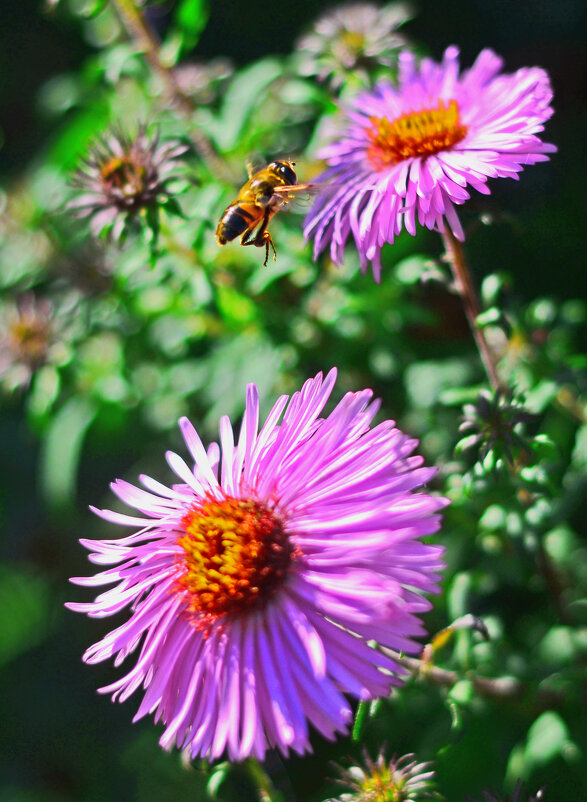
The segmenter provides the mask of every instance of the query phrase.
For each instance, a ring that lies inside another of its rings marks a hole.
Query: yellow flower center
[[[394,776],[389,767],[385,765],[373,768],[371,775],[367,776],[361,784],[361,789],[365,800],[372,802],[403,802],[407,799],[404,793],[404,788],[405,784],[403,778]]]
[[[238,499],[228,496],[221,499],[208,498],[202,503],[193,507],[182,519],[183,533],[177,541],[184,551],[180,558],[182,570],[178,580],[181,592],[185,593],[191,611],[209,617],[243,613],[254,608],[262,608],[282,584],[292,561],[294,550],[284,529],[282,520],[263,503],[249,499]]]
[[[458,103],[452,99],[446,106],[444,101],[440,100],[437,108],[428,109],[403,115],[391,121],[384,117],[370,117],[370,126],[367,131],[370,142],[367,152],[367,158],[375,170],[383,170],[408,158],[429,156],[452,147],[466,136],[467,127],[460,123]]]
[[[346,68],[352,67],[361,55],[364,49],[366,41],[364,34],[358,31],[344,30],[340,33],[340,38],[333,43],[333,51],[341,60]]]

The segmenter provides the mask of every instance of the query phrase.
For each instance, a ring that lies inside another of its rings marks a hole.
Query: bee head
[[[297,183],[297,177],[293,167],[296,163],[289,161],[275,161],[270,165],[273,170],[282,176],[287,184],[293,185]]]

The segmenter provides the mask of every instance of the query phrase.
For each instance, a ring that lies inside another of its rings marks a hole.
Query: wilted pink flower
[[[448,47],[440,64],[425,58],[419,65],[413,53],[403,52],[399,59],[398,86],[382,82],[373,90],[359,95],[349,113],[344,136],[318,154],[328,161],[328,168],[318,180],[331,185],[318,199],[305,222],[305,236],[314,238],[315,257],[329,244],[332,261],[342,263],[345,240],[352,233],[359,251],[363,272],[370,261],[375,279],[380,280],[380,249],[385,242],[392,243],[404,226],[411,235],[416,233],[416,223],[443,232],[446,223],[458,239],[465,239],[455,208],[470,198],[468,186],[488,195],[487,178],[516,176],[525,166],[546,160],[557,148],[538,139],[544,123],[552,115],[550,82],[544,69],[526,67],[512,74],[499,74],[503,61],[491,50],[483,50],[472,67],[459,75],[458,48]]]
[[[145,126],[141,125],[134,139],[119,127],[115,127],[104,137],[96,140],[72,180],[72,186],[81,191],[68,205],[68,209],[77,217],[89,217],[91,233],[96,237],[106,230],[115,241],[121,239],[132,221],[141,213],[146,213],[146,222],[156,228],[158,206],[166,205],[169,211],[175,212],[175,206],[170,201],[169,181],[174,177],[178,164],[177,159],[187,151],[188,147],[176,140],[161,143],[158,130],[150,137]]]
[[[151,712],[166,725],[160,744],[214,759],[227,750],[230,758],[262,757],[269,746],[301,753],[309,748],[309,723],[328,739],[346,730],[352,711],[343,693],[363,699],[387,695],[403,670],[369,641],[412,654],[420,648],[414,639],[424,632],[418,615],[431,606],[420,594],[435,592],[442,564],[440,547],[422,543],[420,538],[438,530],[445,500],[415,491],[436,473],[411,452],[417,443],[387,421],[369,428],[378,408],[370,390],[347,394],[327,417],[319,417],[334,387],[335,369],[324,380],[320,373],[290,399],[282,395],[259,431],[259,401],[256,385],[248,386],[243,424],[236,445],[228,417],[220,421],[220,446],[212,444],[206,452],[191,422],[182,417],[180,427],[194,463],[192,468],[177,454],[168,452],[167,461],[182,483],[169,488],[147,476],[139,477],[146,491],[119,479],[111,487],[123,501],[141,512],[136,516],[95,509],[107,521],[140,528],[134,534],[117,540],[80,542],[92,552],[90,561],[111,567],[93,577],[71,580],[89,586],[117,583],[91,603],[70,603],[69,608],[96,617],[111,616],[130,604],[130,618],[87,651],[84,658],[90,664],[114,657],[117,665],[139,648],[139,659],[127,675],[101,690],[123,701],[142,685],[145,692],[135,720]]]
[[[56,331],[54,311],[50,301],[36,297],[33,292],[28,292],[15,301],[0,308],[0,379],[11,389],[27,386],[34,372],[46,362]]]

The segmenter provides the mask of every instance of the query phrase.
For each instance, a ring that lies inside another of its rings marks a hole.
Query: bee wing
[[[318,184],[296,184],[294,185],[280,186],[273,188],[273,194],[279,199],[281,207],[285,207],[297,209],[303,209],[317,194],[323,190],[323,187]]]
[[[258,151],[254,151],[246,156],[246,166],[249,179],[258,172],[267,166],[267,160],[263,158],[262,154]]]

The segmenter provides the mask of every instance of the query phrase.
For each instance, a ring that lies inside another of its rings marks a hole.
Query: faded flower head
[[[400,2],[387,5],[382,8],[370,3],[352,3],[338,7],[324,14],[314,23],[312,31],[299,39],[295,47],[301,57],[301,72],[305,75],[316,75],[319,81],[328,81],[333,89],[339,88],[349,73],[358,71],[366,78],[370,69],[379,65],[391,66],[396,63],[398,50],[406,44],[406,39],[396,30],[413,16],[409,5]]]
[[[257,386],[249,384],[243,421],[236,444],[228,417],[220,421],[220,447],[214,442],[206,452],[193,426],[185,417],[179,422],[193,465],[169,451],[166,459],[180,482],[169,487],[147,476],[139,477],[145,490],[118,479],[111,487],[124,502],[140,511],[135,515],[94,509],[106,521],[138,528],[135,533],[116,540],[80,541],[92,552],[90,561],[108,567],[100,574],[71,581],[90,587],[115,584],[90,603],[70,603],[69,608],[97,618],[115,614],[130,605],[129,619],[88,649],[83,659],[92,664],[114,657],[117,665],[139,648],[138,661],[123,678],[100,690],[122,701],[143,686],[143,696],[135,720],[152,713],[166,726],[159,743],[215,760],[226,751],[233,761],[253,755],[261,759],[269,747],[301,753],[310,749],[309,724],[330,740],[347,729],[353,713],[344,693],[364,700],[388,694],[404,670],[371,643],[375,642],[396,651],[415,653],[421,648],[414,639],[424,632],[418,615],[431,606],[422,594],[437,592],[442,549],[420,540],[438,530],[444,500],[416,491],[436,473],[412,453],[416,443],[388,421],[369,427],[379,407],[370,390],[347,394],[329,415],[321,417],[337,376],[333,369],[324,380],[320,373],[291,398],[281,396],[260,429]]]
[[[327,802],[421,802],[419,800],[440,799],[434,789],[434,771],[431,763],[418,763],[412,753],[399,757],[394,755],[390,761],[385,760],[382,749],[376,761],[372,760],[364,749],[364,767],[354,766],[346,770],[337,766],[342,778],[337,781],[351,791]]]
[[[174,70],[174,77],[182,93],[190,97],[198,104],[204,104],[211,103],[216,96],[218,87],[220,83],[230,77],[234,69],[233,64],[227,59],[219,58],[205,63],[184,63],[177,66]]]
[[[6,304],[1,311],[0,324],[0,378],[11,388],[28,385],[32,375],[47,359],[54,333],[53,309],[51,303],[45,299],[37,299],[33,292],[28,292],[13,303]]]
[[[494,393],[483,389],[480,393],[475,404],[466,404],[463,409],[463,420],[458,430],[466,436],[459,442],[459,450],[478,448],[481,462],[490,451],[494,451],[499,459],[502,455],[510,464],[514,464],[516,452],[529,451],[529,446],[520,432],[521,425],[536,419],[511,392],[498,388]]]
[[[326,159],[329,167],[317,180],[326,186],[305,221],[305,236],[314,238],[314,258],[329,245],[332,261],[341,264],[346,241],[351,233],[358,249],[363,272],[370,261],[375,279],[379,282],[381,272],[380,251],[384,243],[392,243],[403,227],[414,236],[418,224],[444,233],[446,224],[459,240],[465,238],[455,207],[470,198],[468,186],[489,195],[488,178],[515,177],[528,165],[547,160],[556,148],[537,137],[553,112],[551,105],[552,92],[546,72],[538,68],[523,68],[512,74],[500,74],[502,60],[491,50],[482,51],[472,67],[459,75],[458,48],[448,47],[440,64],[426,58],[419,63],[413,53],[401,52],[397,86],[381,81],[374,90],[360,94],[346,113],[345,133],[318,155]]]
[[[116,240],[121,238],[130,222],[143,213],[148,224],[155,229],[157,222],[158,207],[169,203],[169,192],[167,184],[174,176],[178,158],[187,151],[188,147],[176,140],[160,143],[158,130],[150,137],[144,124],[133,139],[120,128],[115,128],[107,135],[96,141],[72,180],[72,185],[82,193],[68,204],[68,208],[78,217],[90,217],[90,228],[95,237],[105,230]]]

